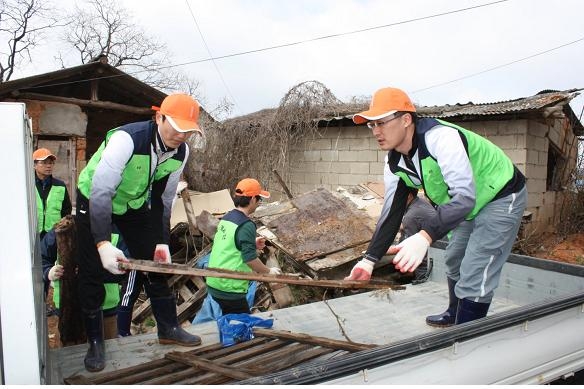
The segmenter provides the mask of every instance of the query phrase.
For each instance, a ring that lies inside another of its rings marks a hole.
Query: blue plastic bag
[[[217,323],[219,331],[220,341],[223,346],[230,346],[240,342],[243,342],[254,338],[252,328],[256,326],[264,328],[271,328],[273,324],[273,319],[263,319],[244,313],[239,314],[228,314],[221,316],[217,319]]]

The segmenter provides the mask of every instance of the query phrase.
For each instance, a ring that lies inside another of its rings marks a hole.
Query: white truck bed
[[[571,339],[574,334],[580,334],[584,324],[583,304],[539,318],[537,313],[531,313],[532,320],[520,320],[513,325],[512,317],[533,311],[532,306],[546,303],[584,289],[581,276],[542,269],[555,264],[522,256],[517,262],[537,262],[541,266],[535,267],[514,263],[507,264],[487,319],[443,330],[427,326],[424,319],[427,315],[442,312],[447,306],[447,293],[442,261],[442,250],[433,248],[430,253],[434,261],[433,275],[428,282],[417,285],[408,285],[404,291],[376,291],[263,313],[257,316],[274,318],[274,329],[360,343],[383,345],[378,352],[391,349],[392,355],[399,355],[400,347],[412,354],[411,345],[417,343],[418,352],[390,363],[328,380],[332,383],[473,383],[477,384],[530,382],[543,383],[584,366],[584,348],[584,338]],[[155,334],[148,334],[106,341],[107,363],[104,373],[162,358],[169,351],[187,351],[184,347],[158,345]],[[77,374],[92,376],[83,368],[83,358],[87,349],[86,344],[70,347],[50,350],[50,383],[62,384],[64,378]],[[202,337],[204,346],[219,342],[216,324],[212,322],[188,327],[187,330]],[[509,321],[497,331],[497,318]],[[253,383],[270,383],[268,378],[251,379]],[[483,334],[481,328],[488,328],[487,321],[496,330]],[[322,370],[324,361],[310,363]],[[337,318],[341,321],[348,340],[341,332]],[[361,351],[361,362],[372,357]],[[420,352],[421,344],[427,344],[428,351]],[[418,371],[419,363],[426,367]]]

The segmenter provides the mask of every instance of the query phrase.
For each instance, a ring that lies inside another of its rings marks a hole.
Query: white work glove
[[[114,246],[113,246],[111,242],[107,241],[97,248],[102,264],[103,268],[113,274],[125,274],[125,271],[118,268],[118,262],[128,262],[128,261],[123,252]]]
[[[370,280],[374,266],[374,262],[367,259],[363,258],[353,267],[349,276],[344,278],[346,280]]]
[[[56,264],[49,270],[48,277],[49,281],[54,281],[59,279],[63,276],[64,270],[63,266],[58,264]]]
[[[186,181],[179,181],[177,186],[176,193],[178,195],[186,188],[187,188],[188,185]]]
[[[157,244],[154,253],[153,260],[156,262],[166,264],[171,264],[172,262],[168,244]]]
[[[269,273],[267,274],[274,275],[280,275],[282,274],[282,270],[280,268],[276,267],[273,267],[269,268]]]
[[[395,246],[398,251],[393,260],[395,267],[402,272],[412,272],[419,266],[426,254],[430,243],[421,233],[416,233]]]

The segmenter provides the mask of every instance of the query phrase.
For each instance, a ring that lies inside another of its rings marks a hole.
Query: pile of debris
[[[266,239],[266,247],[259,258],[270,267],[277,266],[283,269],[288,278],[275,282],[259,282],[252,312],[265,311],[322,300],[328,291],[329,298],[344,295],[344,289],[350,287],[343,280],[357,259],[361,257],[372,235],[376,218],[371,216],[371,207],[376,213],[381,208],[382,198],[373,189],[363,186],[356,190],[348,191],[341,189],[336,194],[321,188],[283,202],[268,203],[258,208],[252,217],[258,228],[258,234]],[[171,220],[171,250],[175,267],[169,282],[176,294],[179,322],[192,321],[206,296],[205,278],[195,271],[196,264],[209,253],[217,226],[221,217],[234,207],[228,190],[208,193],[193,192],[186,189],[181,194],[182,201],[176,201]],[[145,332],[145,322],[153,324],[153,320],[147,320],[151,314],[150,302],[145,298],[138,301],[133,316],[134,331]],[[306,281],[304,285],[293,285],[292,275]],[[180,270],[188,274],[178,274]],[[368,288],[375,287],[373,282]]]

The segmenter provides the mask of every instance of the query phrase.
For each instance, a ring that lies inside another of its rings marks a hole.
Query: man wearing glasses
[[[38,222],[37,229],[42,239],[49,230],[63,217],[71,214],[72,206],[66,185],[63,181],[52,176],[56,158],[47,148],[40,148],[33,152],[33,158],[35,174],[36,193],[37,203],[37,217]]]
[[[112,225],[116,227],[125,240],[130,255],[137,259],[148,259],[163,263],[171,263],[169,248],[171,207],[181,175],[189,155],[187,140],[193,134],[204,135],[198,124],[200,107],[198,102],[186,94],[173,94],[166,97],[160,107],[151,107],[156,111],[155,120],[127,124],[109,131],[105,139],[79,176],[76,219],[79,259],[79,291],[89,346],[84,362],[86,370],[93,372],[105,369],[105,354],[102,305],[105,293],[103,285],[105,271],[115,274],[123,274],[117,263],[127,261],[124,253],[111,242]],[[144,284],[157,324],[159,343],[198,346],[201,342],[201,338],[186,331],[178,323],[175,300],[167,283],[167,276],[155,273],[146,273]]]
[[[430,244],[448,232],[453,231],[445,252],[450,305],[444,313],[426,317],[427,324],[434,326],[447,326],[475,320],[486,316],[504,264],[510,253],[518,231],[527,200],[524,175],[518,170],[500,148],[476,134],[452,123],[432,118],[419,118],[408,95],[398,88],[383,88],[374,93],[369,110],[354,115],[353,120],[356,124],[367,123],[382,150],[388,151],[384,167],[385,196],[380,218],[370,244],[363,258],[354,266],[348,279],[357,280],[370,280],[374,264],[388,251],[395,256],[392,263],[402,272],[414,271],[420,264]],[[398,230],[406,207],[408,188],[422,188],[436,208],[435,216],[425,220],[420,231],[394,246],[390,247]]]

